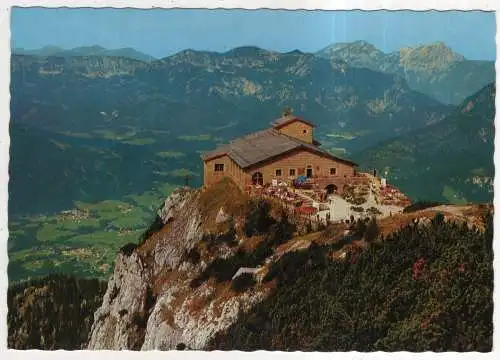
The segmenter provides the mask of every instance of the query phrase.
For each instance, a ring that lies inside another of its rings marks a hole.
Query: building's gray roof
[[[336,157],[324,150],[312,144],[306,143],[288,136],[280,133],[274,129],[270,128],[235,139],[228,144],[223,145],[212,151],[206,153],[201,157],[206,161],[226,154],[242,168],[247,168],[254,165],[295,149],[302,148],[310,150],[341,162],[357,165],[350,161]]]

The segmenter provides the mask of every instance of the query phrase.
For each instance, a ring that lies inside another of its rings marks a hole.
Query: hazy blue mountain
[[[488,84],[495,80],[495,66],[494,61],[485,61],[467,60],[461,55],[454,52],[443,43],[439,42],[420,46],[403,48],[398,51],[390,53],[384,53],[371,44],[365,41],[358,41],[351,43],[340,43],[331,45],[317,52],[317,55],[325,58],[345,61],[351,66],[362,67],[377,71],[403,76],[411,89],[427,94],[444,103],[455,104],[461,103],[464,99]]]
[[[494,151],[495,85],[490,84],[472,96],[468,98],[442,121],[436,124],[417,130],[364,151],[354,156],[364,167],[374,167],[383,172],[388,170],[389,178],[404,191],[415,199],[442,200],[459,203],[468,201],[477,202],[493,201],[493,188],[494,170],[493,155]]]
[[[44,56],[51,56],[54,54],[59,53],[65,51],[62,47],[48,45],[38,49],[27,49],[20,47],[12,49],[12,54],[19,55],[23,55]]]
[[[108,49],[98,45],[88,46],[77,47],[70,49],[65,49],[55,46],[48,46],[38,49],[32,49],[16,48],[12,50],[12,53],[16,55],[29,55],[46,57],[49,56],[63,57],[78,56],[105,56],[120,57],[149,62],[156,59],[150,55],[145,54],[132,48]]]

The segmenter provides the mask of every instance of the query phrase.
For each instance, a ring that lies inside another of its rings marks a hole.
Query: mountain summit
[[[358,41],[350,43],[340,43],[331,45],[317,52],[315,55],[330,59],[342,60],[355,67],[364,67],[376,71],[399,75],[405,78],[411,88],[431,96],[444,103],[457,104],[495,79],[494,61],[482,61],[468,60],[441,42],[413,47],[406,47],[392,53],[384,53],[371,44],[365,41]]]

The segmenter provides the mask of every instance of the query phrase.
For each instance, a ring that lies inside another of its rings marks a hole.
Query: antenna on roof
[[[284,117],[292,115],[293,111],[293,110],[290,106],[286,106],[283,110],[282,112],[282,116]]]
[[[184,177],[185,185],[187,188],[189,185],[189,181],[191,178],[192,177],[188,174],[187,173]]]

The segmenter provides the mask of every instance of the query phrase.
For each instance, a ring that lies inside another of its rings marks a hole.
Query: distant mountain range
[[[12,120],[52,130],[88,131],[105,124],[110,127],[129,125],[163,129],[182,134],[200,135],[209,132],[226,139],[267,126],[271,120],[279,116],[282,108],[288,106],[317,124],[319,133],[323,134],[324,142],[341,146],[345,145],[341,137],[327,137],[331,132],[356,133],[362,132],[364,136],[348,142],[350,148],[361,148],[420,127],[439,121],[450,108],[423,94],[411,90],[401,77],[362,68],[351,67],[340,61],[330,60],[298,52],[282,54],[251,47],[241,47],[222,54],[187,50],[170,57],[149,63],[124,58],[96,56],[90,57],[42,57],[14,55],[12,59]],[[116,111],[120,114],[119,120],[110,121],[101,114]]]
[[[385,142],[353,156],[364,166],[377,168],[382,174],[387,170],[389,179],[415,199],[461,203],[469,201],[484,202],[493,201],[493,181],[495,173],[493,160],[495,132],[494,127],[496,85],[492,83],[464,101],[442,121],[435,124]]]
[[[349,66],[369,69],[379,72],[398,75],[404,78],[410,88],[428,95],[446,104],[460,104],[463,99],[477,91],[495,79],[495,68],[494,61],[468,60],[464,56],[453,51],[442,42],[402,48],[398,51],[385,53],[366,41],[357,41],[348,43],[335,43],[318,51],[313,55],[332,60],[343,61]],[[103,56],[120,57],[147,62],[151,62],[158,59],[131,48],[126,48],[110,50],[98,45],[65,49],[55,46],[47,46],[40,49],[29,50],[21,48],[15,48],[12,52],[16,55],[31,55],[44,57]],[[244,47],[228,51],[224,55],[239,54],[244,57],[245,50],[253,47]],[[305,55],[299,50],[285,53],[289,55]],[[212,55],[223,55],[219,53],[208,52]],[[261,49],[261,54],[268,52]],[[191,50],[187,50],[192,52],[201,53]]]
[[[157,60],[153,57],[131,48],[109,49],[96,45],[93,46],[87,46],[77,47],[70,49],[65,49],[55,46],[48,46],[38,49],[32,49],[16,48],[11,51],[15,55],[29,55],[46,57],[51,56],[60,57],[83,56],[107,56],[120,57],[149,62],[150,61]]]
[[[495,78],[495,66],[494,61],[485,61],[467,60],[461,55],[454,52],[442,42],[413,47],[402,48],[398,51],[390,53],[384,53],[371,44],[364,41],[356,41],[358,42],[333,44],[317,52],[316,55],[330,59],[346,61],[350,66],[363,67],[385,73],[396,74],[404,77],[411,89],[424,93],[444,103],[451,104],[458,104],[466,97],[479,90]]]
[[[127,193],[145,191],[156,182],[183,182],[182,170],[199,175],[193,184],[201,180],[199,153],[237,136],[266,127],[277,117],[285,106],[291,106],[297,114],[317,124],[317,137],[326,149],[348,157],[361,154],[362,164],[367,167],[391,167],[391,174],[402,187],[406,184],[395,168],[401,168],[397,155],[380,153],[375,146],[395,138],[413,140],[414,132],[446,126],[453,108],[411,88],[401,75],[362,67],[362,54],[341,60],[325,56],[335,51],[323,51],[321,56],[294,51],[286,53],[273,52],[254,47],[241,47],[222,53],[187,50],[163,59],[148,62],[124,56],[111,56],[106,49],[90,47],[68,52],[66,57],[57,49],[47,48],[36,55],[13,55],[11,63],[11,132],[10,197],[9,210],[18,214],[59,210],[70,207],[74,200],[90,201],[102,198],[118,198]],[[448,62],[433,61],[434,73],[440,69],[460,88],[466,88],[471,77],[449,71],[448,65],[468,62],[454,54]],[[423,153],[441,152],[444,145],[437,141],[417,150],[416,157],[424,157]],[[420,196],[421,182],[409,182],[405,191]],[[456,177],[467,182],[471,179],[468,164],[463,172],[456,172]],[[471,155],[479,151],[487,159],[493,154],[470,146]],[[443,184],[440,188],[426,194],[442,199]],[[473,201],[486,197],[467,193],[464,197]],[[445,178],[447,166],[425,175],[430,178],[440,170]],[[156,153],[177,154],[163,159],[156,157]],[[417,167],[407,171],[409,177],[419,174]],[[424,69],[426,58],[420,57],[421,64],[412,68]],[[471,78],[480,79],[485,74],[479,73]],[[494,71],[490,79],[481,86],[494,81]],[[448,184],[457,191],[462,187]],[[365,156],[361,151],[372,148]]]

